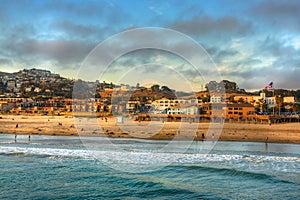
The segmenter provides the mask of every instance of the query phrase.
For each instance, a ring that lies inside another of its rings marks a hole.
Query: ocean
[[[212,149],[203,151],[206,142],[189,142],[179,141],[171,148],[166,148],[171,141],[151,140],[95,138],[91,137],[82,138],[70,136],[54,136],[32,135],[30,142],[27,135],[17,137],[17,143],[14,142],[14,135],[0,134],[0,199],[300,199],[300,145],[286,144],[273,144],[237,142],[215,142]]]

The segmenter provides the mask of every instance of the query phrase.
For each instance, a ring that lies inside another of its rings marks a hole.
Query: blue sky
[[[272,80],[276,88],[299,88],[300,66],[300,1],[294,0],[284,1],[256,0],[238,1],[234,0],[186,1],[90,1],[68,1],[0,0],[0,70],[12,72],[25,68],[45,68],[68,77],[76,77],[79,68],[86,57],[99,43],[113,35],[132,28],[153,27],[161,27],[175,30],[185,34],[203,46],[215,63],[219,73],[223,79],[235,81],[241,87],[249,90],[262,88]],[[144,53],[127,55],[114,65],[124,65],[122,73],[132,70],[136,65],[154,61],[159,62],[163,57],[168,58],[167,62],[178,71],[184,71],[189,80],[195,79],[192,73],[187,73],[189,68],[181,59],[177,59],[165,53],[154,52],[149,54]],[[113,73],[104,78],[114,81],[120,80],[121,74]],[[137,81],[132,75],[127,81],[132,80],[132,84]],[[163,79],[163,76],[159,77],[155,79]],[[214,79],[213,75],[207,79]]]

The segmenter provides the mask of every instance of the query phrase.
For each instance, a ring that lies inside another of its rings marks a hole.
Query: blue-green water
[[[27,136],[18,136],[18,141],[14,144],[13,135],[1,134],[0,139],[0,199],[139,199],[143,198],[152,199],[300,199],[300,145],[278,144],[246,143],[217,142],[214,148],[208,155],[199,152],[202,142],[194,142],[186,152],[174,151],[159,153],[153,153],[150,148],[163,148],[169,141],[136,140],[130,139],[116,139],[109,141],[118,144],[118,148],[111,148],[111,144],[103,140],[100,148],[95,149],[98,153],[93,155],[85,147],[77,137],[49,136],[32,136],[29,143]],[[139,173],[133,173],[127,172],[135,168],[140,169]],[[184,143],[180,143],[177,148],[180,149]],[[147,160],[142,155],[152,158]],[[147,172],[147,167],[152,168]],[[91,146],[96,145],[91,142]]]

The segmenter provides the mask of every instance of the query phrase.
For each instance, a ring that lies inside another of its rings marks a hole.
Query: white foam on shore
[[[133,165],[135,170],[138,167],[144,167],[165,166],[171,164],[188,164],[203,166],[212,166],[220,168],[233,168],[248,171],[263,171],[266,169],[281,172],[285,172],[300,173],[300,158],[298,157],[277,156],[257,155],[222,154],[211,154],[179,153],[163,153],[139,151],[129,151],[99,150],[70,149],[64,148],[47,148],[25,147],[3,146],[0,149],[0,154],[16,154],[20,153],[25,155],[50,156],[65,157],[89,159],[95,159],[109,166],[116,168]]]

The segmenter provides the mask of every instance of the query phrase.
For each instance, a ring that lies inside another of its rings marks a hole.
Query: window
[[[242,106],[241,108],[240,106],[239,110],[243,110]]]
[[[232,112],[228,112],[228,114],[232,114]]]
[[[238,114],[238,112],[234,112],[234,114]]]
[[[243,115],[243,113],[241,112],[239,112],[239,115]]]
[[[232,110],[232,107],[227,108],[230,110]]]
[[[234,110],[238,110],[239,109],[235,107]]]

